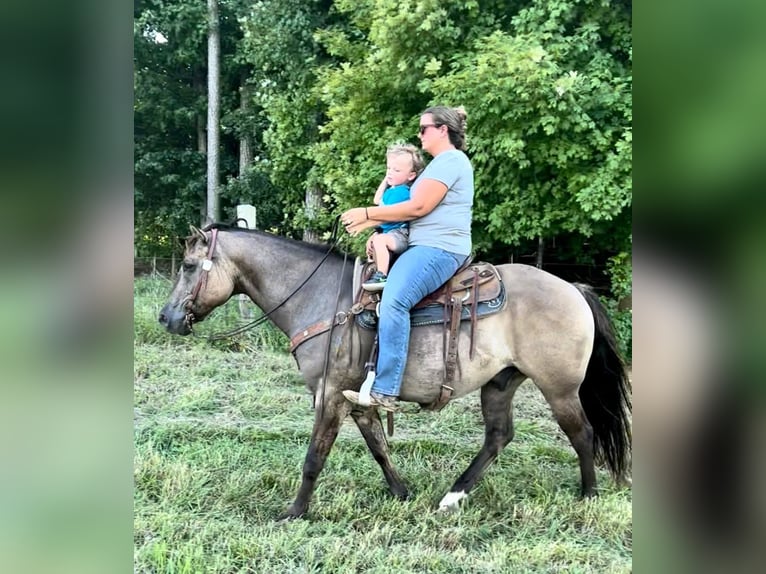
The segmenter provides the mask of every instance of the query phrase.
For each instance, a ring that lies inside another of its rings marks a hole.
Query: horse
[[[538,387],[578,456],[582,497],[597,495],[595,464],[603,462],[619,484],[628,479],[631,445],[630,414],[630,382],[605,308],[590,287],[566,281],[536,267],[520,264],[504,264],[495,266],[507,294],[502,309],[477,321],[469,343],[468,321],[462,321],[457,344],[458,366],[452,399],[479,390],[485,433],[483,445],[471,463],[440,501],[439,510],[454,511],[514,436],[512,399],[519,385],[528,378]],[[279,518],[294,519],[306,514],[315,485],[345,417],[350,414],[383,473],[391,495],[405,500],[409,491],[392,462],[380,415],[374,407],[361,407],[346,400],[341,391],[360,389],[376,332],[354,321],[353,267],[348,256],[336,248],[303,242],[268,233],[215,223],[194,231],[186,240],[183,262],[169,298],[159,314],[159,321],[171,334],[188,335],[194,326],[234,295],[245,293],[292,342],[292,352],[315,405],[314,423],[296,498]],[[433,404],[441,390],[444,374],[442,325],[414,326],[399,401]]]

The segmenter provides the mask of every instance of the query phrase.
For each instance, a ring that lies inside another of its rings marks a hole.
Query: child
[[[409,144],[395,144],[387,148],[386,175],[376,191],[373,202],[377,205],[389,205],[409,200],[410,196],[410,186],[424,168],[424,161],[418,148]],[[407,249],[409,231],[407,222],[389,222],[381,224],[367,242],[366,248],[368,257],[372,257],[376,264],[377,270],[362,286],[366,291],[381,291],[385,286],[390,264],[390,253],[398,254]]]

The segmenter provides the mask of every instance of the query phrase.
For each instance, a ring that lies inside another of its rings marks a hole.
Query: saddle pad
[[[445,324],[444,310],[444,306],[440,304],[433,304],[425,307],[416,308],[411,311],[410,316],[411,327],[440,324]],[[477,303],[477,320],[498,312],[503,308],[506,296],[504,285],[500,281],[500,290],[499,294],[496,298],[486,301]],[[355,318],[357,325],[363,328],[373,330],[377,329],[377,317],[374,311],[366,309],[359,314]],[[461,320],[470,320],[470,306],[463,306],[461,310]],[[449,315],[446,320],[446,324],[450,322]]]

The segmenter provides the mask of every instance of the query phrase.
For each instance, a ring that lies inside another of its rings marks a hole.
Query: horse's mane
[[[253,235],[265,235],[294,246],[298,245],[324,255],[330,250],[334,253],[342,256],[348,254],[337,247],[337,243],[311,243],[256,229],[252,229],[236,226],[238,219],[231,223],[217,222],[210,223],[201,229],[203,231],[208,231],[212,229],[217,229],[220,231]]]

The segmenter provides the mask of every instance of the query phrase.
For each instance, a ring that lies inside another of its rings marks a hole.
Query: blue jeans
[[[375,382],[371,391],[390,396],[398,396],[400,390],[408,352],[410,332],[410,310],[421,300],[444,284],[464,262],[467,256],[451,253],[438,248],[423,246],[411,246],[400,255],[392,267],[382,294],[378,327],[379,349]]]

